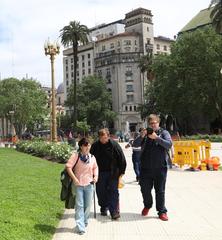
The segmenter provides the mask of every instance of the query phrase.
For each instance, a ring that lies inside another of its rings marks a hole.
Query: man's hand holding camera
[[[149,138],[154,140],[158,138],[158,136],[154,130],[150,127],[148,127],[147,130],[147,135]]]
[[[158,138],[158,136],[153,130],[153,133],[152,134],[148,134],[148,136],[149,138],[154,140]]]

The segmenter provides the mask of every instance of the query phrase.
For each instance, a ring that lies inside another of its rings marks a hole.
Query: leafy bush
[[[66,162],[69,158],[70,157],[73,150],[73,148],[67,144],[62,144],[52,143],[36,140],[38,141],[19,141],[16,146],[16,148],[18,151],[23,152],[34,155],[40,157],[42,157],[53,160],[53,161],[62,162]]]
[[[183,135],[182,140],[201,140],[201,139],[205,140],[209,140],[211,142],[222,142],[222,135],[210,135],[204,134],[206,135],[200,134],[196,134],[198,135],[184,136]]]

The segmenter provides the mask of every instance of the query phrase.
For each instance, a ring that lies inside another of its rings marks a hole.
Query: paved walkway
[[[165,222],[158,220],[154,205],[151,210],[148,217],[142,217],[140,213],[143,207],[139,184],[135,183],[135,178],[131,162],[131,149],[124,150],[128,164],[126,174],[124,177],[126,184],[124,188],[120,190],[120,200],[121,218],[117,221],[113,221],[109,217],[103,217],[98,214],[95,220],[92,215],[88,225],[86,234],[80,236],[74,233],[74,210],[65,210],[63,218],[60,222],[55,234],[52,240],[71,240],[75,239],[106,240],[222,240],[222,171],[212,172],[208,171],[196,172],[190,172],[177,169],[169,171],[166,192],[166,205],[168,209],[169,221]],[[218,155],[220,147],[218,144],[218,149],[211,155]],[[97,205],[97,213],[99,208]]]

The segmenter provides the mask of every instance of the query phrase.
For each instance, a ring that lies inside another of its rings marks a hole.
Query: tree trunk
[[[73,126],[74,124],[73,128],[74,132],[76,131],[77,127],[77,66],[78,50],[78,43],[75,43],[74,41],[73,46],[73,52],[74,68],[74,79],[73,88],[74,100],[74,104],[73,121]]]

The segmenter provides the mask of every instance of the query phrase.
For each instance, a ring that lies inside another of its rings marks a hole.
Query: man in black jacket
[[[150,114],[148,118],[148,123],[150,128],[147,130],[148,132],[142,148],[141,157],[141,166],[140,183],[142,195],[143,197],[144,207],[142,211],[142,215],[145,216],[148,214],[150,208],[152,207],[153,201],[151,192],[154,185],[156,200],[156,209],[161,220],[166,221],[168,220],[167,211],[165,204],[165,187],[167,175],[167,171],[169,156],[167,151],[171,148],[172,144],[171,136],[168,131],[164,130],[159,127],[160,120],[158,116],[154,114]]]
[[[98,201],[100,207],[101,215],[107,216],[107,210],[109,210],[111,215],[112,219],[117,219],[120,217],[119,208],[119,198],[118,183],[119,177],[125,173],[126,165],[126,160],[122,150],[118,143],[110,139],[108,129],[100,129],[99,132],[99,140],[92,144],[91,148],[90,153],[94,155],[96,159],[99,170],[99,176],[98,181],[96,184],[96,190]]]

